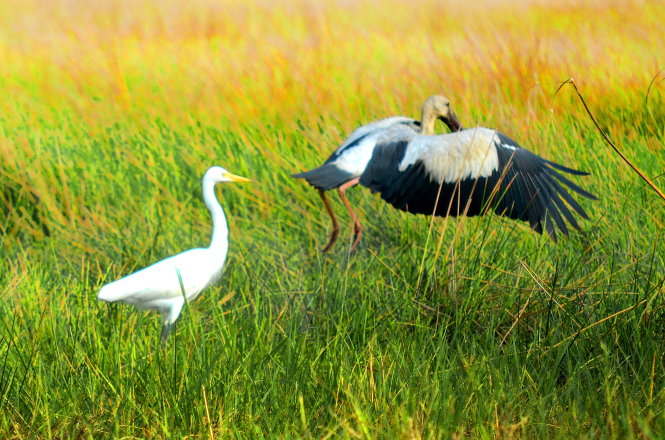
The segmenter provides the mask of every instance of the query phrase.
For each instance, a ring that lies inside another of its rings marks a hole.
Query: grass
[[[427,0],[414,4],[388,0],[361,3],[285,1],[175,2],[7,1],[0,4],[0,85],[6,98],[0,101],[0,240],[0,438],[143,437],[328,438],[661,438],[665,432],[665,302],[664,204],[606,145],[569,87],[552,98],[561,81],[573,76],[599,122],[632,161],[662,189],[665,166],[663,92],[665,38],[660,27],[665,17],[657,2],[480,2],[464,6]],[[361,188],[348,193],[366,228],[359,250],[349,255],[350,225],[332,254],[320,254],[330,226],[316,193],[289,174],[317,165],[355,126],[390,114],[417,116],[422,99],[435,92],[448,95],[464,125],[495,126],[538,154],[593,174],[575,181],[601,198],[582,202],[591,217],[580,231],[557,243],[531,232],[526,225],[494,217],[431,220],[398,212]],[[211,223],[200,195],[200,177],[214,163],[256,180],[252,185],[225,185],[218,191],[232,228],[229,259],[222,281],[185,309],[166,348],[159,347],[159,317],[124,306],[96,302],[99,286],[166,256],[208,243]]]

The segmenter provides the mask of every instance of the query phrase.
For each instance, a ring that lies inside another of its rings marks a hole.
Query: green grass
[[[369,35],[352,43],[343,38],[345,26],[357,31],[359,23],[325,27],[326,19],[347,17],[345,8],[300,9],[291,1],[274,16],[248,19],[254,26],[233,46],[240,31],[211,19],[212,36],[191,10],[178,19],[158,21],[147,9],[145,28],[122,27],[129,19],[113,8],[81,18],[77,31],[131,29],[107,45],[49,30],[63,39],[57,49],[24,32],[32,21],[3,19],[0,48],[13,61],[2,68],[1,83],[16,99],[3,102],[0,123],[0,241],[0,438],[462,438],[661,438],[665,433],[665,205],[605,144],[567,87],[552,101],[557,82],[573,75],[601,124],[628,155],[662,189],[665,169],[663,83],[656,83],[645,108],[644,95],[665,50],[654,17],[630,4],[623,9],[568,10],[571,17],[602,17],[567,40],[557,33],[572,30],[565,18],[545,26],[553,11],[532,5],[525,25],[548,38],[536,43],[521,39],[516,18],[498,14],[486,32],[460,34],[449,46],[420,44],[446,33],[432,20],[408,35],[407,17],[422,19],[424,12],[400,10],[405,22],[365,6],[354,12],[368,19]],[[288,175],[318,164],[357,125],[390,114],[414,115],[424,97],[437,91],[450,95],[462,123],[495,126],[537,153],[593,175],[575,180],[601,199],[581,202],[591,218],[576,232],[556,243],[529,230],[527,225],[498,217],[435,219],[398,212],[361,187],[348,192],[366,229],[358,250],[349,255],[351,229],[342,204],[331,196],[345,228],[333,253],[321,255],[330,225],[316,192]],[[217,189],[231,228],[229,257],[222,281],[186,307],[166,347],[159,345],[160,317],[95,300],[101,285],[167,256],[209,242],[210,220],[201,198],[200,177],[214,163],[257,182],[225,185]],[[444,22],[455,31],[469,12],[452,8]],[[454,59],[462,68],[447,72],[418,70],[429,63],[449,67]],[[634,21],[601,40],[593,39],[623,19]],[[227,7],[232,21],[248,11],[236,5]],[[223,65],[218,58],[223,51],[243,55]],[[440,15],[435,2],[423,2],[423,9]],[[483,45],[503,47],[495,59]],[[634,54],[627,62],[613,45]],[[23,47],[9,45],[19,34]],[[420,51],[411,52],[405,34]]]
[[[62,167],[77,207],[73,227],[81,241],[67,243],[68,234],[52,225],[52,236],[15,246],[2,268],[0,392],[2,408],[0,428],[11,436],[159,436],[216,435],[246,438],[283,436],[448,437],[455,434],[476,437],[508,436],[656,436],[663,431],[663,231],[654,225],[651,215],[662,221],[662,204],[632,176],[621,194],[608,195],[599,182],[613,171],[597,169],[585,183],[603,198],[585,205],[593,215],[582,231],[556,244],[520,225],[496,217],[434,221],[430,234],[428,218],[400,214],[362,190],[352,190],[351,201],[359,206],[367,229],[359,251],[348,256],[348,239],[329,256],[319,254],[328,227],[316,195],[265,159],[236,146],[237,161],[227,167],[257,179],[254,187],[226,184],[219,193],[231,222],[231,252],[223,281],[186,309],[167,348],[158,344],[159,319],[126,306],[97,303],[94,295],[101,284],[182,249],[206,243],[210,224],[200,196],[199,170],[177,165],[179,152],[168,140],[197,138],[199,129],[165,130],[156,125],[148,133],[163,133],[158,147],[173,154],[157,155],[149,142],[128,139],[124,147],[155,161],[149,172],[121,161],[113,163],[114,146],[92,139],[76,146],[88,174],[71,165]],[[230,134],[218,144],[208,141],[224,165],[225,150],[241,143]],[[131,129],[119,127],[107,136],[122,138]],[[605,148],[596,138],[591,145]]]

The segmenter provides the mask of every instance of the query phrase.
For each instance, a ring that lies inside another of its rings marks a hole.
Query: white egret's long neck
[[[213,227],[211,242],[209,248],[211,250],[225,252],[228,247],[228,226],[224,212],[215,195],[215,182],[211,180],[206,180],[203,185],[203,198],[205,203],[209,210],[212,217]]]

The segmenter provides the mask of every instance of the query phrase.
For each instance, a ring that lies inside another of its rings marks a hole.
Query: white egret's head
[[[204,176],[204,180],[208,180],[212,181],[216,183],[227,182],[248,182],[252,180],[241,176],[235,175],[223,168],[218,166],[213,166],[207,170]]]
[[[463,129],[461,123],[454,112],[451,108],[449,99],[441,95],[433,95],[428,98],[423,105],[423,114],[429,114],[434,115],[446,124],[452,132],[458,131]]]

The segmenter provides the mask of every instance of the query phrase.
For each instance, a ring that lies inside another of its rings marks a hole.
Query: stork
[[[389,139],[395,136],[430,135],[434,134],[434,126],[437,119],[443,121],[451,131],[461,130],[462,126],[454,112],[451,110],[449,100],[441,95],[433,95],[426,100],[422,107],[422,122],[407,117],[399,116],[391,117],[372,122],[356,129],[333,153],[322,165],[312,170],[291,175],[295,178],[303,178],[311,185],[317,189],[332,222],[332,228],[329,241],[323,250],[324,254],[331,249],[339,235],[340,227],[325,192],[337,188],[340,198],[348,211],[354,223],[354,239],[351,250],[356,247],[361,237],[362,227],[345,194],[346,190],[358,184],[361,176],[365,170],[379,139]]]
[[[500,215],[513,219],[525,221],[539,234],[544,230],[556,241],[558,230],[568,236],[567,221],[574,229],[580,229],[573,212],[588,220],[586,212],[566,189],[592,200],[598,199],[568,179],[563,173],[581,176],[588,174],[545,159],[529,151],[507,136],[489,128],[478,127],[441,135],[426,135],[404,131],[390,136],[384,135],[377,138],[372,156],[359,180],[361,185],[367,187],[396,208],[407,212],[440,216],[481,215],[491,210]]]

